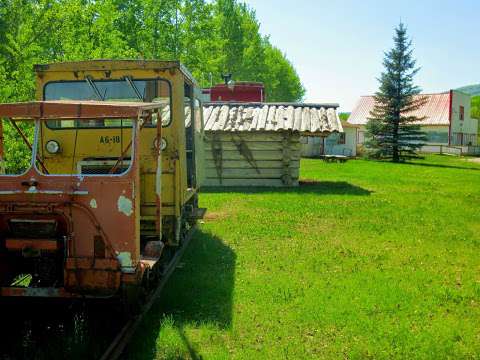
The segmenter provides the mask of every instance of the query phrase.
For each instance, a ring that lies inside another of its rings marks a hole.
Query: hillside
[[[480,95],[480,84],[474,84],[476,85],[471,85],[458,88],[455,90],[458,90],[468,94],[472,96],[475,96]]]
[[[480,119],[480,84],[475,84],[477,85],[471,85],[458,88],[457,90],[461,91],[468,94],[472,96],[472,103],[471,116],[475,118]]]

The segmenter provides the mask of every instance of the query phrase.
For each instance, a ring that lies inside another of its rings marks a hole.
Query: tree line
[[[34,64],[95,59],[142,59],[179,60],[187,66],[202,87],[207,87],[222,81],[221,73],[232,73],[235,80],[259,81],[265,84],[267,101],[300,101],[306,93],[295,69],[281,50],[271,44],[268,37],[260,34],[260,25],[252,8],[236,0],[0,0],[0,102],[27,101],[35,98]],[[28,149],[9,122],[4,122],[5,162],[0,165],[5,166],[8,173],[20,173],[28,164]],[[28,138],[33,138],[33,129],[25,124],[19,124]]]
[[[260,81],[265,84],[267,101],[299,101],[304,97],[305,91],[296,70],[281,50],[272,45],[268,37],[261,35],[255,11],[244,3],[235,0],[7,0],[0,0],[0,101],[33,100],[35,87],[33,65],[39,63],[93,59],[175,59],[183,61],[203,88],[221,81],[221,73],[232,73],[234,80]]]
[[[480,120],[480,95],[478,96],[476,96],[472,97],[472,102],[471,115],[472,117]]]

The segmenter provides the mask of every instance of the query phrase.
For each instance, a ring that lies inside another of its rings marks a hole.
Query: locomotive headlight
[[[45,146],[46,150],[51,154],[55,154],[59,152],[60,150],[60,146],[58,142],[54,140],[51,140],[47,142]]]
[[[161,138],[161,140],[160,147],[162,151],[166,149],[167,147],[167,142],[165,138]]]
[[[163,151],[166,149],[168,144],[167,143],[166,139],[162,137],[159,142],[158,136],[154,141],[153,143],[153,147],[157,152],[159,147],[160,147],[160,150]]]

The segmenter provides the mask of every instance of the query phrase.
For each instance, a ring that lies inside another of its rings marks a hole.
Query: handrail
[[[25,134],[24,134],[15,122],[14,120],[10,119],[9,120],[12,125],[19,134],[29,149],[33,152],[33,148]],[[41,166],[43,171],[47,174],[49,174],[48,170],[47,169],[42,161],[38,155],[38,152],[36,155],[36,160],[38,161]]]

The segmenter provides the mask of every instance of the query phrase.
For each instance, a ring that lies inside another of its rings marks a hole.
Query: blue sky
[[[307,91],[305,100],[309,102],[339,102],[343,111],[350,111],[360,95],[370,94],[376,91],[378,84],[377,79],[382,69],[383,52],[391,48],[394,27],[402,20],[406,25],[414,44],[414,55],[421,69],[415,81],[426,92],[437,92],[480,82],[480,0],[459,0],[455,1],[437,0],[400,0],[396,1],[380,0],[318,0],[245,0],[255,10],[264,35],[270,35],[271,42],[283,51],[296,68]]]

